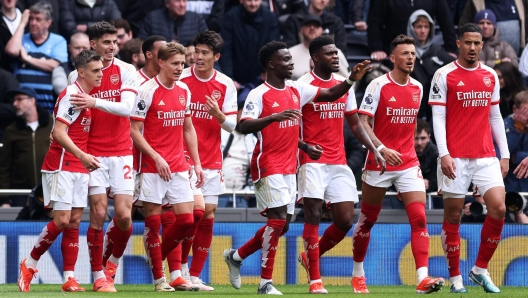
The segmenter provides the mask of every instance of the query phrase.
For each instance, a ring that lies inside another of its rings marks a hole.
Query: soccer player
[[[88,152],[98,157],[101,162],[99,169],[90,173],[90,179],[88,192],[90,203],[90,226],[87,233],[87,239],[94,282],[94,291],[103,292],[116,292],[113,281],[120,259],[123,254],[132,232],[131,214],[132,196],[134,188],[132,150],[132,142],[130,138],[130,123],[129,116],[137,93],[136,70],[134,66],[123,62],[115,58],[114,54],[117,48],[117,29],[107,22],[101,21],[89,27],[88,32],[91,48],[103,57],[103,79],[100,87],[92,89],[90,95],[80,94],[71,97],[72,104],[85,108],[93,108],[92,115],[94,122],[90,131],[90,140],[88,144]],[[102,229],[105,221],[108,202],[107,187],[114,200],[115,216],[109,226],[110,230],[114,225],[113,250],[103,271],[103,245],[104,237]],[[78,72],[74,71],[70,75],[70,81],[75,80]]]
[[[193,211],[194,201],[189,181],[188,166],[183,151],[184,141],[187,146],[190,155],[194,162],[194,171],[198,177],[196,187],[202,187],[204,175],[202,171],[199,157],[196,135],[190,115],[190,106],[191,94],[186,85],[179,80],[184,66],[186,49],[182,45],[172,42],[161,46],[158,52],[159,57],[160,71],[159,75],[145,83],[140,88],[131,116],[131,135],[135,145],[140,151],[136,157],[140,162],[136,164],[136,185],[135,200],[141,202],[145,215],[145,223],[144,242],[149,264],[152,270],[156,291],[175,291],[167,282],[162,269],[162,262],[170,251],[180,244],[189,229],[193,224]],[[163,241],[160,245],[159,232],[163,205],[170,205],[176,217],[176,222],[164,232]]]
[[[240,131],[245,134],[257,132],[259,139],[250,166],[252,179],[255,184],[257,203],[262,215],[267,217],[267,223],[256,232],[255,236],[238,249],[226,249],[223,255],[229,269],[229,279],[234,288],[238,289],[241,285],[240,268],[242,260],[262,248],[262,268],[260,284],[257,293],[282,295],[272,284],[272,274],[279,237],[287,232],[289,223],[294,210],[296,186],[297,147],[298,147],[300,108],[313,101],[330,101],[339,99],[348,91],[355,80],[363,75],[367,69],[368,61],[356,65],[349,79],[329,89],[319,88],[305,83],[290,81],[294,65],[286,44],[282,42],[273,41],[262,47],[259,53],[259,60],[267,75],[266,82],[251,91],[248,96],[239,125]]]
[[[305,251],[300,254],[299,261],[308,272],[310,286],[309,293],[328,293],[322,284],[319,267],[319,257],[339,243],[345,236],[352,226],[354,214],[354,204],[358,202],[358,198],[355,178],[347,163],[344,148],[343,130],[345,117],[357,138],[372,152],[376,155],[375,161],[385,167],[383,159],[370,140],[359,120],[354,92],[348,92],[348,94],[331,103],[325,103],[313,102],[304,106],[302,112],[301,136],[303,143],[299,154],[300,166],[298,171],[299,197],[298,203],[304,204],[305,216],[303,235]],[[339,62],[338,51],[331,37],[323,35],[314,39],[309,46],[310,55],[314,64],[314,69],[297,80],[301,82],[308,83],[315,86],[330,88],[346,80],[335,73],[339,71]],[[329,206],[333,221],[320,240],[318,234],[321,210],[323,202]],[[315,161],[310,155],[311,151],[318,151],[323,154]]]
[[[198,137],[199,154],[205,176],[204,186],[200,189],[194,187],[193,192],[195,196],[194,223],[182,245],[182,262],[181,267],[183,277],[193,284],[197,285],[201,291],[213,291],[214,288],[203,284],[199,277],[205,263],[212,240],[214,219],[214,214],[217,208],[219,195],[225,193],[225,187],[222,172],[221,129],[231,132],[236,127],[237,105],[237,93],[233,81],[227,76],[213,68],[215,62],[219,60],[223,41],[218,33],[209,30],[197,34],[193,41],[195,51],[194,55],[196,62],[194,66],[184,70],[180,79],[188,86],[192,94],[192,100],[190,108],[193,121]],[[192,245],[193,252],[192,265],[188,268],[188,256]],[[194,181],[196,174],[190,179]],[[201,237],[195,237],[198,233]]]
[[[443,278],[432,278],[428,276],[428,259],[429,237],[426,225],[425,206],[426,199],[425,186],[419,166],[419,162],[414,147],[414,134],[417,116],[423,92],[421,84],[410,77],[416,58],[414,39],[404,35],[399,35],[392,41],[390,60],[394,65],[393,70],[388,73],[373,80],[368,86],[359,110],[361,122],[377,149],[388,163],[386,171],[382,176],[375,163],[373,153],[368,151],[362,179],[362,187],[363,195],[360,215],[353,233],[353,255],[354,265],[352,277],[352,286],[355,293],[368,293],[363,265],[370,238],[370,231],[378,217],[387,188],[394,184],[406,209],[411,229],[411,246],[417,271],[418,280],[417,293],[424,294],[440,290],[444,282]]]
[[[21,261],[18,283],[20,291],[29,293],[31,281],[38,271],[37,264],[40,258],[54,242],[61,232],[63,233],[61,248],[63,257],[64,283],[61,291],[70,292],[84,292],[85,288],[81,288],[74,276],[74,269],[79,249],[79,226],[83,208],[87,207],[88,173],[99,168],[100,160],[87,153],[88,136],[92,119],[90,109],[76,107],[69,100],[72,94],[78,93],[89,92],[94,88],[100,86],[102,77],[102,67],[101,56],[90,50],[84,50],[73,59],[78,72],[78,76],[75,82],[67,87],[59,96],[54,109],[54,125],[52,133],[53,140],[42,165],[42,181],[45,206],[53,209],[53,220],[44,227],[29,256]]]
[[[500,289],[494,285],[489,275],[487,268],[500,240],[505,217],[505,189],[503,180],[509,169],[509,153],[504,125],[499,108],[499,80],[495,71],[478,61],[479,54],[483,46],[481,29],[475,24],[469,23],[460,27],[457,43],[460,53],[458,59],[437,70],[433,78],[429,102],[433,111],[433,126],[439,153],[438,170],[438,188],[444,199],[444,220],[442,228],[442,242],[447,260],[451,284],[451,292],[460,293],[467,292],[463,284],[460,269],[460,237],[459,230],[465,195],[472,182],[485,201],[488,212],[482,228],[480,246],[475,264],[469,274],[470,280],[482,286],[486,292],[499,293]],[[500,151],[500,162],[496,157],[493,140],[497,143]]]

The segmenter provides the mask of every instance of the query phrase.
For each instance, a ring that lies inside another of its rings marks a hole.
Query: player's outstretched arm
[[[319,145],[310,145],[302,140],[298,138],[298,148],[303,151],[313,160],[317,160],[322,156],[323,152],[323,148]]]
[[[399,166],[402,162],[401,158],[402,154],[392,149],[386,147],[377,137],[373,131],[369,123],[370,123],[372,119],[369,115],[361,114],[359,117],[361,123],[364,129],[372,142],[379,152],[389,165],[394,166]]]
[[[193,126],[191,117],[185,117],[184,122],[183,128],[184,134],[184,138],[190,157],[193,161],[194,165],[194,170],[197,176],[196,188],[203,186],[205,177],[202,169],[198,151],[198,144],[196,132],[194,126]]]
[[[253,119],[242,119],[239,124],[239,129],[242,134],[246,134],[255,133],[262,130],[270,124],[274,122],[281,122],[287,120],[292,120],[299,119],[302,115],[300,110],[294,109],[288,109],[276,114],[271,115],[263,118]]]
[[[71,103],[76,106],[76,110],[81,110],[85,108],[96,108],[105,112],[116,115],[125,117],[129,117],[131,113],[135,99],[135,93],[128,91],[123,91],[123,93],[130,93],[130,96],[122,94],[121,98],[121,102],[115,102],[103,100],[104,99],[95,98],[85,93],[72,94],[70,98]]]
[[[141,132],[143,128],[143,121],[131,120],[131,137],[133,141],[135,146],[143,153],[147,155],[152,158],[155,162],[158,173],[163,180],[168,182],[171,178],[171,173],[170,168],[168,164],[148,143]]]
[[[99,168],[99,160],[95,157],[82,151],[82,150],[78,148],[68,135],[68,125],[60,121],[56,121],[52,134],[53,138],[64,148],[80,160],[85,168],[89,171],[95,170]]]
[[[385,173],[386,167],[386,163],[385,159],[381,156],[380,152],[377,150],[367,132],[364,127],[361,123],[357,112],[352,114],[346,115],[347,122],[351,130],[357,139],[370,151],[375,155],[375,159],[377,167],[382,166],[381,174]]]
[[[333,87],[328,89],[322,87],[318,96],[315,101],[319,102],[323,102],[334,101],[342,97],[345,93],[349,91],[350,87],[354,84],[355,81],[360,80],[366,72],[372,68],[371,66],[368,66],[370,63],[369,59],[355,65],[348,79]]]

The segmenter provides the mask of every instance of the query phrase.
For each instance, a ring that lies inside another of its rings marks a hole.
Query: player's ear
[[[314,62],[317,61],[319,61],[318,56],[315,54],[314,53],[311,57]]]
[[[160,68],[162,68],[164,63],[164,61],[160,59],[158,59],[158,64]]]
[[[394,54],[391,53],[389,56],[390,61],[394,64],[395,62],[395,58]]]
[[[221,55],[222,54],[218,53],[214,55],[214,60],[215,62],[219,60],[221,56]]]
[[[96,42],[94,41],[96,40],[92,40],[88,41],[90,42],[90,47],[91,49],[95,49]]]
[[[457,39],[456,42],[457,48],[460,48],[460,45],[461,43],[459,39]]]

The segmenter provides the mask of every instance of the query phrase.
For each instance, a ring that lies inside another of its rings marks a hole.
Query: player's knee
[[[184,217],[177,217],[177,223],[179,227],[180,225],[182,229],[190,229],[194,222],[194,217],[192,216],[186,216]]]
[[[462,210],[454,209],[450,209],[452,210],[445,210],[445,214],[444,217],[445,221],[446,221],[451,224],[458,224],[461,222]]]
[[[488,210],[488,215],[497,220],[502,220],[505,218],[506,212],[506,208],[504,204],[500,204],[492,209],[493,210]]]
[[[107,214],[105,209],[95,209],[90,211],[90,222],[91,224],[96,226],[100,229],[103,225]]]
[[[116,213],[116,219],[115,217],[116,223],[116,224],[119,228],[123,230],[129,226],[131,222],[131,215],[130,213],[126,213],[124,214],[120,214],[119,217]]]
[[[353,216],[349,216],[351,217],[342,218],[334,221],[334,224],[339,230],[348,232],[352,227],[353,225]]]

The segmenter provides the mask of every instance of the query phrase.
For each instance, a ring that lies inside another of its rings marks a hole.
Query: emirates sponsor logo
[[[114,74],[110,75],[110,82],[115,85],[116,85],[120,82],[120,78],[118,74]]]
[[[418,113],[418,109],[410,108],[402,108],[404,107],[399,108],[395,108],[387,107],[387,116],[416,116]]]
[[[487,99],[491,98],[492,94],[492,92],[488,91],[476,91],[472,90],[468,92],[456,92],[458,101],[459,100],[463,100],[482,99]]]
[[[327,103],[313,103],[314,110],[315,112],[324,111],[343,111],[345,108],[345,103],[337,103],[329,102]]]
[[[486,87],[490,87],[491,85],[491,78],[489,77],[483,77],[483,81]]]
[[[217,101],[221,98],[221,92],[218,90],[214,90],[211,95],[211,97]]]
[[[99,90],[95,93],[91,94],[91,96],[97,98],[102,99],[107,101],[111,101],[116,102],[115,97],[119,97],[121,93],[122,92],[118,89],[111,89],[109,90]]]

